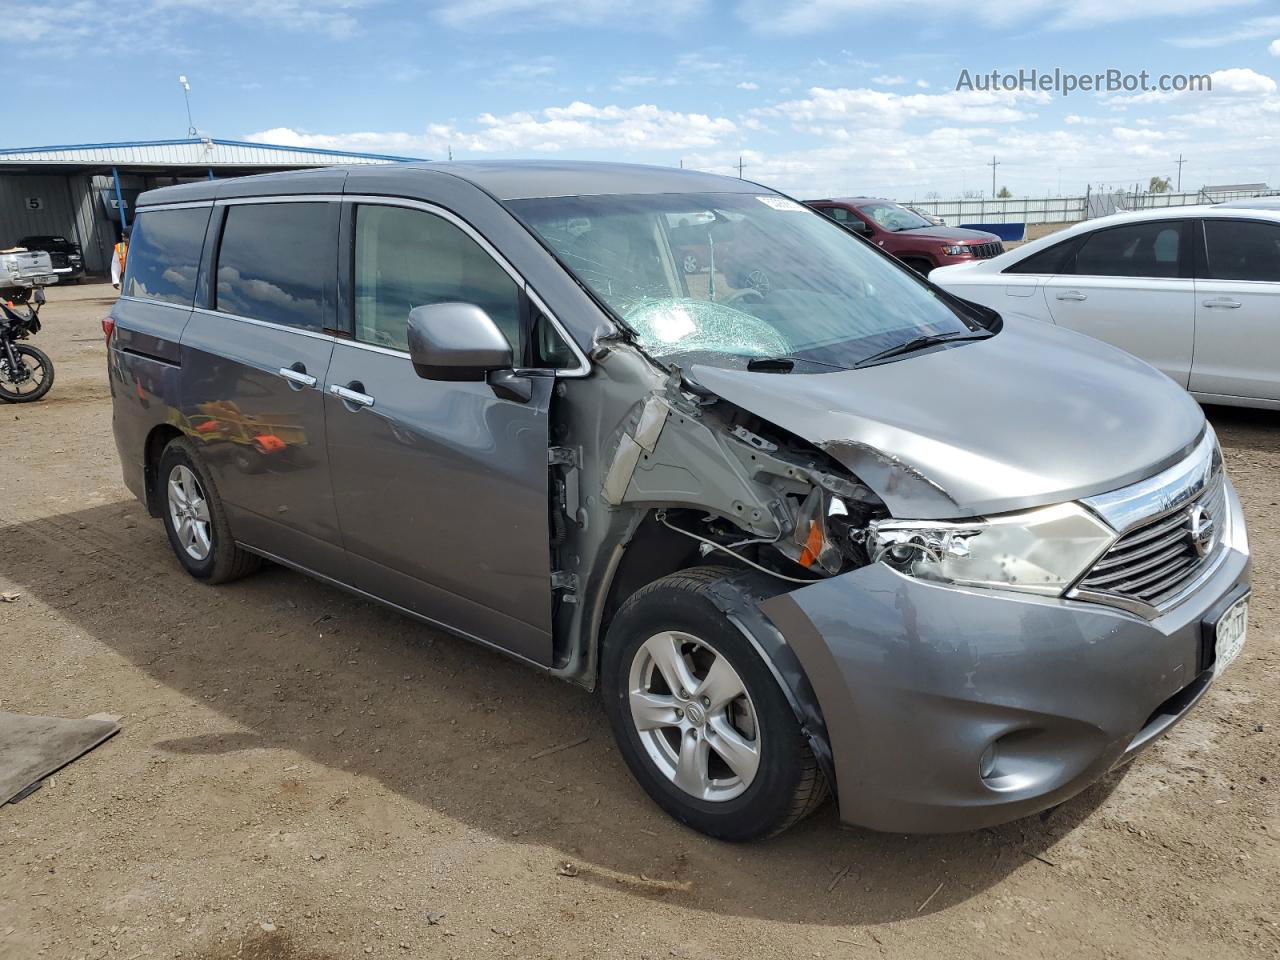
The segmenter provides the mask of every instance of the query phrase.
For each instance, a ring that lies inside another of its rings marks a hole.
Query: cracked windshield
[[[842,227],[778,195],[718,194],[573,197],[512,201],[508,205],[554,250],[558,257],[636,333],[645,349],[656,358],[740,366],[766,358],[787,358],[808,374],[853,365],[919,337],[960,335],[976,329],[910,273],[872,251]]]

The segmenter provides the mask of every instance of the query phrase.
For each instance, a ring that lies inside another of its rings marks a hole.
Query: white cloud
[[[250,141],[284,145],[440,157],[451,147],[455,153],[539,153],[569,151],[608,150],[618,154],[649,151],[672,152],[713,147],[737,132],[738,126],[729,118],[664,110],[652,105],[602,107],[579,101],[566,106],[500,115],[484,112],[469,126],[431,124],[420,134],[397,131],[320,134],[280,127],[247,135]]]
[[[736,85],[738,89],[749,91],[754,91],[759,89],[759,85],[757,83],[750,81],[742,81]]]
[[[373,4],[377,0],[257,0],[251,3],[229,4],[221,0],[144,0],[138,9],[131,11],[130,20],[136,22],[156,21],[183,12],[207,15],[219,15],[258,22],[291,30],[320,32],[339,39],[348,37],[359,31],[358,11]]]
[[[1245,19],[1227,29],[1213,32],[1204,32],[1171,38],[1169,42],[1176,46],[1187,48],[1210,48],[1224,46],[1242,41],[1268,36],[1280,31],[1280,16],[1265,16]]]
[[[924,89],[930,88],[931,84],[927,81],[923,79],[918,79],[915,84],[917,88]]]
[[[1117,105],[1131,105],[1170,102],[1192,97],[1199,98],[1251,98],[1274,94],[1277,90],[1276,80],[1248,68],[1230,68],[1211,72],[1208,76],[1210,80],[1209,89],[1174,91],[1153,91],[1130,96],[1117,96],[1109,98],[1107,102]]]
[[[559,72],[559,62],[555,56],[545,55],[525,61],[517,61],[510,63],[493,73],[486,82],[489,86],[510,87],[526,87],[532,84],[544,84]]]
[[[788,117],[815,133],[823,132],[822,125],[834,122],[862,125],[872,123],[890,127],[900,127],[909,120],[921,118],[941,119],[961,123],[1008,123],[1029,119],[1036,115],[1018,107],[1022,103],[1050,103],[1050,95],[1037,91],[953,91],[937,94],[901,94],[865,88],[857,89],[812,87],[807,98],[788,101],[756,111],[761,114]]]
[[[1273,56],[1280,57],[1280,39],[1276,39],[1268,46],[1269,53]]]
[[[666,32],[683,22],[701,15],[710,8],[710,0],[651,0],[643,5],[621,5],[608,0],[577,0],[571,4],[559,0],[446,0],[435,5],[434,16],[448,26],[496,31],[545,26],[598,27],[603,26],[633,28],[638,27]]]
[[[42,41],[66,30],[77,31],[81,34],[87,34],[86,24],[78,23],[81,17],[88,17],[92,15],[91,3],[79,2],[60,7],[44,3],[19,3],[5,6],[4,19],[5,32],[11,44],[18,45]]]
[[[965,17],[975,16],[986,25],[1004,27],[1020,25],[1030,22],[1052,29],[1084,29],[1125,21],[1197,15],[1252,4],[1255,0],[1128,0],[1124,4],[1111,0],[1012,0],[959,8],[950,0],[917,0],[916,9],[925,7],[944,15],[962,9]],[[897,14],[903,9],[900,0],[739,0],[738,15],[754,29],[763,33],[805,34],[828,31],[835,25],[876,14]]]
[[[887,86],[903,85],[907,83],[907,79],[900,75],[891,75],[883,74],[872,78],[872,82],[880,85]]]

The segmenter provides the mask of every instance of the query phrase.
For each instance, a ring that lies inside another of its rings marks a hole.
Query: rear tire
[[[728,568],[700,567],[669,575],[641,589],[624,603],[610,626],[602,657],[601,693],[620,751],[635,777],[655,801],[674,818],[706,834],[726,841],[745,841],[779,834],[819,807],[827,795],[827,783],[790,706],[773,675],[748,639],[720,611],[708,596],[711,587],[732,572]]]
[[[211,584],[228,582],[255,572],[262,564],[261,558],[240,548],[233,539],[222,502],[211,476],[191,442],[184,438],[175,438],[165,448],[161,456],[158,474],[160,484],[159,497],[163,519],[170,542],[179,561],[191,576]]]
[[[34,386],[31,379],[15,383],[7,379],[13,373],[0,374],[0,399],[13,403],[26,403],[38,401],[47,394],[54,382],[54,369],[52,361],[43,351],[25,344],[15,344],[14,349],[20,363],[24,363],[31,372],[33,378],[38,378]],[[27,362],[24,358],[30,358],[31,362]]]

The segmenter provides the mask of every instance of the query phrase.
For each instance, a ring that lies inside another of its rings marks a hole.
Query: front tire
[[[54,380],[54,369],[52,361],[44,352],[34,347],[25,345],[14,345],[14,353],[27,372],[23,379],[16,379],[17,372],[9,370],[6,362],[0,373],[0,399],[13,403],[23,403],[34,402],[45,396],[52,387]],[[0,359],[4,356],[0,351]]]
[[[184,438],[176,438],[166,446],[160,460],[159,478],[162,486],[159,492],[163,519],[170,542],[179,561],[191,576],[211,584],[228,582],[255,572],[261,565],[261,558],[240,548],[232,537],[225,510],[211,476],[192,444]]]
[[[610,626],[602,659],[602,692],[606,711],[624,758],[636,778],[655,801],[674,818],[710,836],[729,841],[746,841],[780,833],[817,808],[827,795],[827,784],[792,710],[773,675],[747,638],[725,618],[709,597],[710,588],[732,572],[726,568],[704,567],[678,572],[646,586],[625,602]]]

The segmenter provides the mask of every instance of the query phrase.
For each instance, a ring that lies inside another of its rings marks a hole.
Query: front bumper
[[[1227,482],[1227,499],[1232,516],[1228,549],[1213,574],[1185,601],[1152,621],[1103,605],[1010,592],[960,589],[913,579],[878,563],[768,600],[760,605],[795,652],[813,686],[827,725],[842,821],[885,831],[938,832],[975,829],[1027,816],[1068,799],[1141,750],[1185,715],[1209,686],[1213,672],[1202,669],[1203,621],[1248,586],[1250,560],[1243,514],[1233,487]],[[996,742],[996,759],[981,775],[984,753]]]

